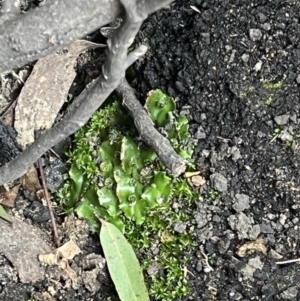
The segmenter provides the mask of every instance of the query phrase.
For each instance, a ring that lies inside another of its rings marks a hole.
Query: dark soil
[[[150,49],[146,57],[138,63],[139,91],[143,97],[151,89],[161,88],[178,100],[178,109],[189,117],[196,144],[195,158],[200,169],[204,166],[209,167],[201,174],[207,179],[207,188],[203,192],[193,221],[199,250],[214,258],[211,264],[213,271],[207,271],[196,256],[189,270],[195,276],[188,276],[194,291],[191,300],[300,300],[298,291],[300,267],[294,263],[281,266],[275,264],[281,254],[283,260],[299,258],[299,228],[300,183],[299,174],[299,142],[296,136],[300,133],[299,118],[300,50],[299,46],[300,32],[299,16],[300,4],[296,1],[196,1],[176,1],[170,10],[162,10],[146,21],[138,37],[138,43],[146,43]],[[246,242],[262,237],[269,253],[265,254],[257,252],[242,259],[236,255],[237,249]],[[212,190],[219,190],[217,196],[210,198]],[[282,81],[282,88],[274,88],[274,84]],[[191,6],[195,6],[200,12],[195,11]]]
[[[170,9],[165,9],[151,16],[145,23],[137,38],[137,43],[148,44],[149,52],[135,66],[139,81],[135,86],[141,100],[145,98],[148,91],[158,87],[177,99],[178,111],[189,118],[195,145],[194,158],[207,183],[199,190],[200,194],[190,226],[198,246],[190,263],[187,276],[192,292],[185,300],[299,300],[300,267],[296,262],[278,266],[275,262],[300,258],[299,214],[300,200],[300,180],[299,176],[300,150],[298,137],[300,133],[299,93],[300,75],[300,5],[299,1],[259,0],[249,1],[213,0],[205,2],[201,0],[187,1],[174,1]],[[14,270],[4,256],[0,258],[0,300],[27,300],[30,296],[42,301],[42,293],[52,286],[58,290],[54,300],[102,300],[113,287],[103,270],[102,287],[95,295],[83,285],[74,291],[67,282],[57,278],[63,284],[57,285],[49,280],[33,285],[20,284]],[[96,237],[88,237],[83,233],[80,237],[84,254],[73,264],[73,269],[93,271],[93,267],[81,266],[82,259],[89,254],[102,254]],[[262,238],[266,251],[259,247],[242,257],[237,251],[246,243]]]

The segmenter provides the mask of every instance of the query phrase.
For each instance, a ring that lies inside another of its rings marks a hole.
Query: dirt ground
[[[170,7],[151,16],[144,24],[137,38],[137,44],[143,43],[150,46],[146,56],[135,65],[139,81],[135,86],[140,99],[144,99],[149,90],[160,88],[177,99],[178,111],[189,118],[195,146],[194,158],[206,184],[199,190],[200,196],[194,211],[194,217],[187,226],[194,235],[197,247],[189,266],[187,275],[192,293],[182,300],[295,300],[299,300],[300,266],[296,262],[280,263],[300,257],[299,213],[300,201],[300,180],[299,176],[300,150],[299,140],[300,134],[299,92],[300,78],[300,1],[259,0],[249,1],[217,0],[205,1],[199,0],[189,1],[177,0]],[[15,271],[5,256],[0,256],[0,300],[27,300],[31,297],[42,301],[41,293],[47,291],[50,285],[48,280],[34,284],[21,284]],[[101,289],[94,294],[83,285],[74,291],[66,282],[57,289],[56,300],[103,300],[112,288],[104,268]],[[81,258],[90,254],[99,254],[101,250],[95,238],[80,234],[84,251]],[[77,270],[88,271],[94,270],[77,259]],[[42,226],[46,232],[49,225]]]

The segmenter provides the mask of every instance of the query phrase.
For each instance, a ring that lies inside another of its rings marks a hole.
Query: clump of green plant
[[[271,83],[267,82],[263,83],[263,85],[264,89],[268,92],[268,96],[266,102],[267,105],[271,105],[273,101],[275,93],[279,90],[283,88],[283,80],[282,80],[275,83]]]
[[[92,231],[98,231],[100,226],[98,216],[114,225],[123,232],[130,243],[136,250],[147,249],[153,243],[153,239],[160,233],[158,241],[159,255],[152,259],[160,263],[162,269],[166,270],[166,278],[158,275],[151,276],[148,282],[150,286],[150,294],[160,300],[172,300],[187,294],[188,290],[187,284],[184,280],[183,262],[178,255],[187,246],[192,246],[190,234],[184,233],[178,233],[173,230],[175,222],[183,222],[188,220],[188,215],[176,213],[171,210],[171,199],[189,203],[194,199],[194,195],[191,188],[185,179],[174,179],[167,174],[164,167],[160,164],[154,151],[136,139],[137,134],[131,121],[123,109],[119,101],[114,99],[112,103],[99,111],[93,116],[90,122],[75,135],[74,150],[68,153],[70,169],[65,186],[59,193],[59,197],[64,203],[68,213],[74,212],[79,216],[87,220],[91,227]],[[159,128],[164,128],[171,143],[176,151],[185,159],[190,159],[193,152],[193,146],[189,144],[190,137],[187,117],[175,115],[175,101],[158,89],[149,93],[145,107],[155,125]],[[171,238],[167,240],[162,234],[168,233]]]

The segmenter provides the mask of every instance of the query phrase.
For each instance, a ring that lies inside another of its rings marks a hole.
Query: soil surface
[[[197,248],[189,265],[187,276],[192,292],[184,300],[300,300],[299,286],[300,266],[295,262],[283,264],[279,262],[300,258],[299,210],[300,206],[300,180],[299,176],[300,150],[299,140],[300,134],[299,92],[300,78],[300,1],[269,1],[265,0],[245,1],[221,0],[201,1],[203,0],[187,1],[174,1],[171,7],[152,15],[144,24],[137,38],[137,43],[150,46],[146,56],[134,66],[139,80],[135,87],[142,101],[150,90],[159,88],[176,98],[178,111],[189,118],[195,146],[194,159],[206,182],[199,190],[199,198],[194,209],[193,218],[187,226],[194,236]],[[98,237],[89,236],[87,226],[76,220],[59,218],[61,238],[73,237],[84,252],[70,266],[82,276],[78,287],[73,288],[70,282],[52,270],[47,270],[48,279],[33,285],[20,283],[17,273],[5,256],[0,255],[0,301],[25,301],[32,297],[36,300],[103,300],[113,288],[105,268],[97,267],[94,262],[101,254]],[[18,197],[14,214],[49,233],[51,228],[49,218],[41,223],[24,215],[37,201],[26,192]],[[0,139],[9,139],[8,152],[13,155],[20,150],[11,146],[14,135],[3,128]],[[12,78],[6,76],[2,86],[2,95],[9,101],[5,94],[8,84],[11,92],[19,91],[19,86],[14,87]],[[88,277],[94,286],[90,286],[83,280]],[[7,157],[2,157],[2,161],[7,163]],[[96,286],[100,279],[101,287]],[[54,299],[48,299],[53,293]]]
[[[146,43],[150,49],[146,57],[138,63],[139,84],[138,89],[143,97],[151,89],[161,88],[178,100],[178,109],[190,119],[196,145],[195,158],[199,168],[207,181],[207,186],[203,191],[194,215],[195,233],[200,254],[205,253],[210,259],[211,270],[203,262],[196,255],[190,268],[189,282],[195,287],[191,300],[300,300],[299,290],[300,265],[293,263],[278,266],[277,261],[299,258],[299,231],[300,182],[299,173],[300,156],[298,135],[300,130],[299,119],[300,50],[299,46],[300,32],[299,16],[300,6],[299,1],[176,1],[170,10],[160,11],[146,21],[138,37],[138,43]],[[258,238],[262,238],[266,253],[255,246],[256,251],[243,257],[236,255],[239,248],[249,241],[254,241]]]

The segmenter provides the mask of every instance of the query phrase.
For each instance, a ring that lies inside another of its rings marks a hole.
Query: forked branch
[[[148,0],[121,0],[125,10],[124,19],[123,23],[116,31],[112,38],[108,40],[107,58],[103,66],[102,75],[98,78],[90,83],[86,88],[69,107],[63,120],[43,134],[33,143],[24,150],[20,155],[0,169],[0,185],[10,182],[18,178],[27,172],[27,168],[36,161],[48,150],[62,140],[74,133],[86,123],[97,109],[101,106],[106,99],[118,86],[121,80],[125,75],[125,71],[129,64],[134,62],[133,57],[140,58],[146,51],[146,46],[141,46],[134,51],[134,55],[127,58],[127,48],[130,46],[139,30],[142,23],[148,15],[157,9],[172,2],[172,0],[152,0],[150,4]],[[62,1],[53,1],[57,3]]]

